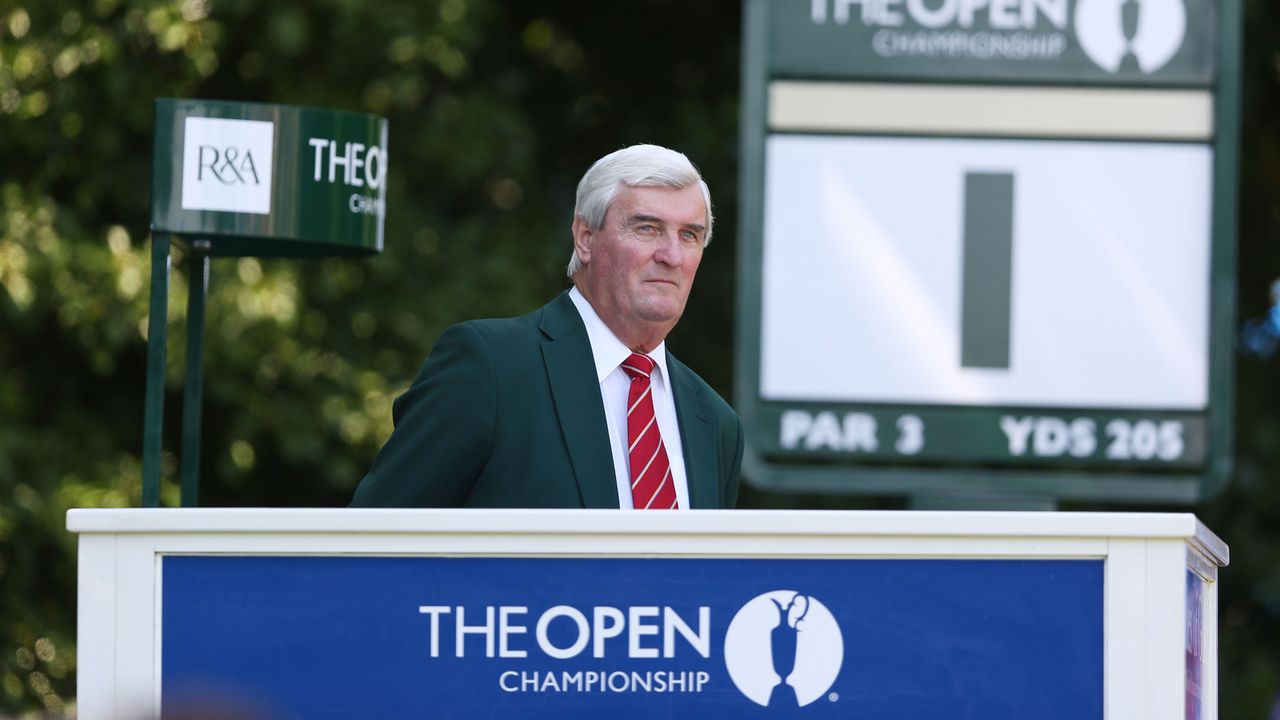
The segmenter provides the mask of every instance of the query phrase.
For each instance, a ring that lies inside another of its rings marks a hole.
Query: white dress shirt
[[[631,380],[621,365],[632,353],[603,322],[585,297],[575,286],[568,294],[582,318],[588,334],[603,402],[621,509],[633,509],[628,453],[627,421],[628,397]],[[679,509],[689,509],[689,495],[679,427],[667,367],[664,341],[647,354],[657,363],[651,377],[651,388],[656,419],[668,457]]]

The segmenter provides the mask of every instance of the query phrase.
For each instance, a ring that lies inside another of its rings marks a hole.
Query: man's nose
[[[677,267],[684,261],[681,243],[676,230],[676,232],[664,233],[654,253],[654,259],[661,264]]]

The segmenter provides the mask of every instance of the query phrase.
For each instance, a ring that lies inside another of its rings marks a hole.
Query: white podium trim
[[[895,558],[989,559],[1095,559],[1104,561],[1104,710],[1106,719],[1140,720],[1182,717],[1187,569],[1205,577],[1203,718],[1217,718],[1216,569],[1229,561],[1228,547],[1191,514],[983,512],[783,511],[698,511],[663,513],[591,510],[105,509],[68,511],[67,529],[80,534],[78,712],[84,720],[158,714],[160,708],[161,574],[164,555],[282,555],[479,556],[888,559]]]

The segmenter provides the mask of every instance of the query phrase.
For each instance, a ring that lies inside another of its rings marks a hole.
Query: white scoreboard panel
[[[764,400],[1065,408],[1132,408],[1203,411],[1208,403],[1208,365],[1212,152],[1206,144],[912,138],[774,134],[766,141],[759,391]],[[1006,177],[1010,188],[1008,267],[966,272],[966,252],[981,252],[982,237],[966,237],[966,178],[976,173]],[[1008,295],[1008,317],[968,319],[1008,342],[1007,362],[981,367],[965,366],[961,350],[965,324],[963,283],[980,283]]]

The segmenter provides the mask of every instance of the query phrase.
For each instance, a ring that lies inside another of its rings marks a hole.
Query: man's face
[[[658,187],[621,187],[606,213],[602,228],[591,232],[580,219],[574,222],[575,249],[585,266],[578,284],[600,317],[621,340],[633,349],[649,350],[664,338],[682,315],[703,251],[707,212],[700,187],[695,185],[680,190]]]

